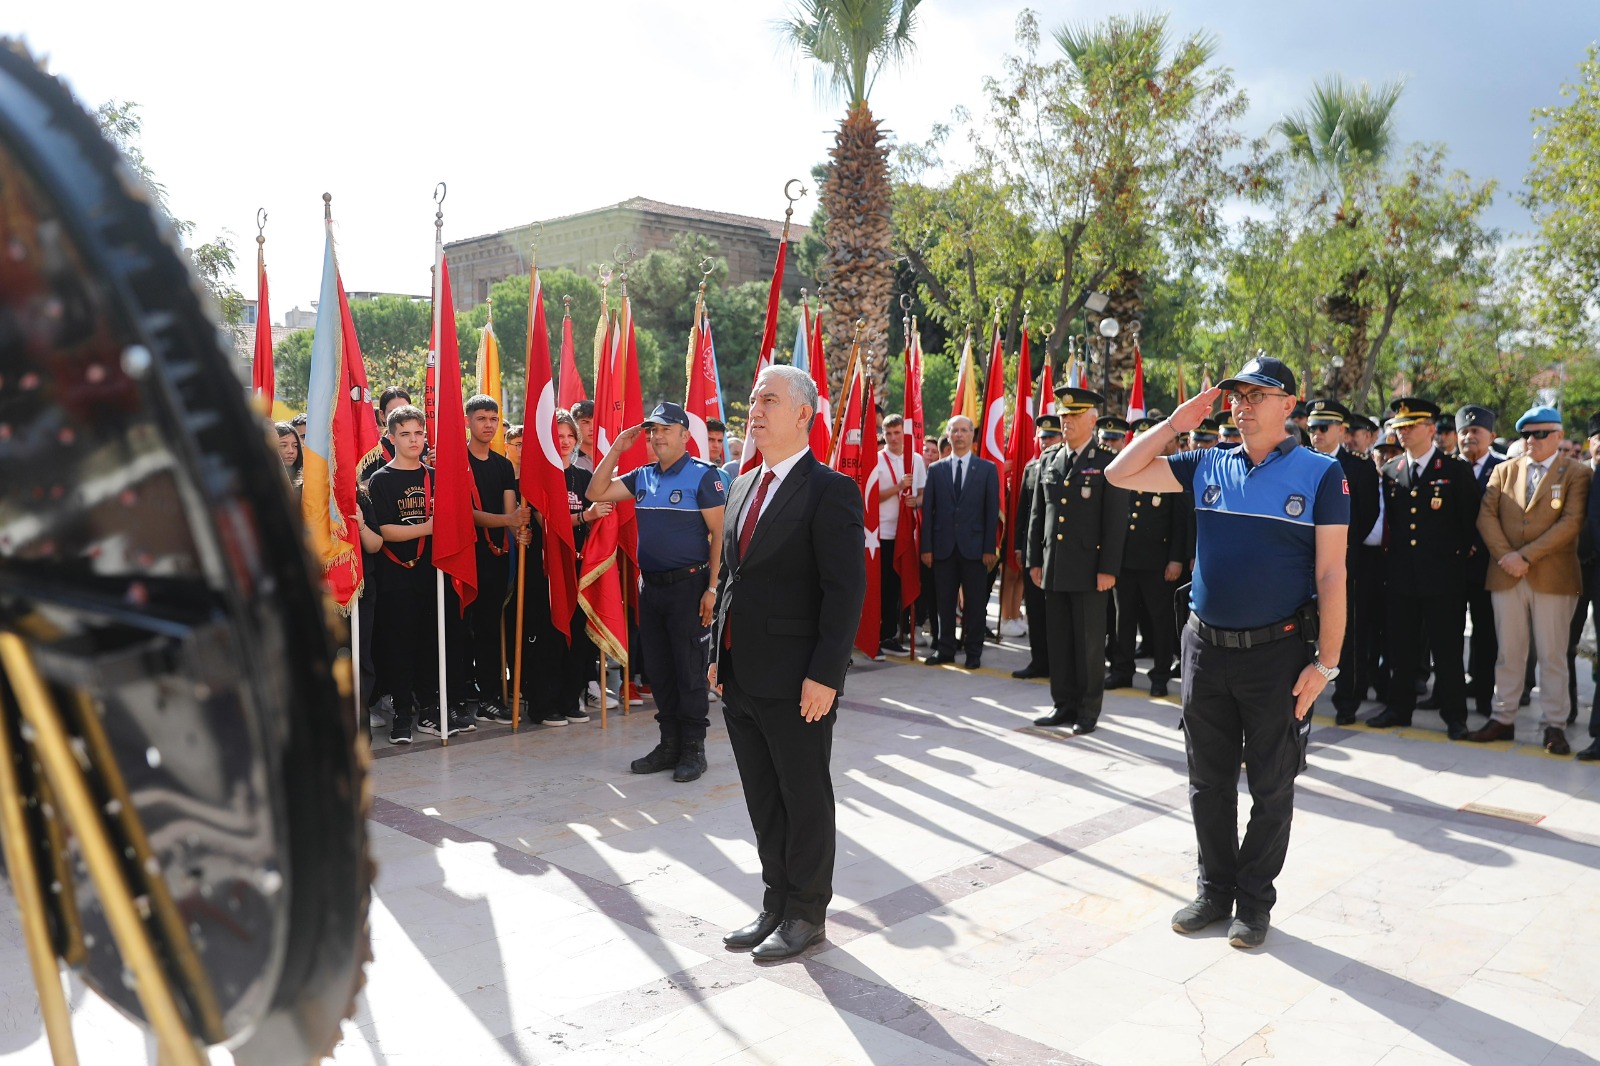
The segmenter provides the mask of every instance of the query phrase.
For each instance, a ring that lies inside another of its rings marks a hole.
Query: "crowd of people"
[[[1600,500],[1588,492],[1600,449],[1600,415],[1591,420],[1588,441],[1565,439],[1560,414],[1540,405],[1518,417],[1511,437],[1497,436],[1499,413],[1473,403],[1449,413],[1423,397],[1401,397],[1382,423],[1327,397],[1295,404],[1287,429],[1297,444],[1338,460],[1349,505],[1344,669],[1331,687],[1336,720],[1348,726],[1369,697],[1383,705],[1363,723],[1377,729],[1411,725],[1417,711],[1436,711],[1452,740],[1509,739],[1517,712],[1539,684],[1544,748],[1568,754],[1567,728],[1579,718],[1576,652],[1595,591]],[[1025,467],[1020,497],[1001,506],[1010,472],[977,455],[972,421],[959,416],[912,448],[900,415],[885,415],[879,427],[880,659],[922,647],[929,663],[979,667],[986,640],[1025,635],[1030,659],[1013,676],[1049,679],[1053,709],[1035,724],[1088,733],[1097,727],[1104,692],[1137,682],[1136,659],[1149,658],[1143,681],[1158,698],[1181,676],[1178,636],[1188,617],[1195,556],[1194,494],[1124,490],[1105,480],[1105,469],[1127,444],[1160,423],[1160,410],[1132,422],[1103,412],[1105,399],[1091,390],[1063,387],[1035,425],[1040,455]],[[548,616],[536,515],[516,496],[523,426],[504,426],[505,456],[490,449],[501,427],[498,406],[484,395],[467,401],[481,588],[505,591],[444,612],[449,693],[439,700],[433,628],[413,623],[436,612],[424,417],[403,388],[389,387],[379,396],[384,460],[363,470],[361,500],[367,588],[362,600],[364,694],[392,743],[409,743],[414,729],[437,735],[510,721],[509,682],[521,655],[526,718],[548,728],[587,721],[605,686],[581,610],[569,621],[570,643]],[[705,635],[722,504],[740,467],[743,442],[712,420],[705,460],[686,455],[688,419],[677,405],[664,404],[649,443],[666,466],[692,462],[692,521],[665,516],[684,496],[669,487],[647,521],[679,523],[646,539],[647,574],[704,567],[695,595],[634,630],[633,704],[653,695],[660,720],[683,721],[683,733],[638,763],[675,769],[689,746],[688,780],[703,770],[707,691],[692,663],[709,661]],[[638,491],[637,474],[607,482],[601,499],[590,498],[596,466],[593,402],[557,413],[556,439],[566,468],[569,514],[580,554],[588,527]],[[1228,407],[1164,444],[1163,455],[1239,447],[1240,430]],[[922,595],[913,608],[903,609],[895,543],[902,534],[919,538]],[[985,612],[998,577],[1009,567],[1021,591],[1019,608],[990,628]],[[523,601],[523,647],[515,648],[514,547],[521,541],[535,579]],[[278,445],[290,481],[297,484],[302,463],[299,426],[278,423]],[[1600,720],[1590,708],[1590,743],[1577,757],[1600,759]],[[664,585],[641,581],[639,604],[662,599]],[[903,532],[904,503],[918,516]],[[1457,653],[1470,618],[1465,659]],[[1469,709],[1488,719],[1473,729]]]

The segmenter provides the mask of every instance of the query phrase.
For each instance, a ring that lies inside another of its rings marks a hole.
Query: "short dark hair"
[[[504,440],[509,441],[520,439],[524,433],[524,426],[521,424],[510,424],[505,427],[504,434]]]
[[[410,404],[406,404],[391,411],[387,416],[385,428],[388,433],[394,433],[399,426],[407,422],[413,421],[422,422],[426,427],[426,416],[422,411]]]
[[[726,433],[726,426],[720,419],[706,419],[706,427],[708,432],[719,432]]]
[[[595,412],[595,405],[593,401],[589,400],[581,400],[574,403],[570,411],[570,413],[574,419],[593,419]]]
[[[386,408],[395,398],[403,399],[407,405],[413,401],[408,389],[398,385],[389,385],[380,394],[378,409],[380,415]]]
[[[498,402],[486,394],[479,394],[467,399],[465,406],[465,413],[469,416],[478,411],[488,411],[498,414],[500,410]]]
[[[290,420],[290,425],[294,427],[301,427],[308,424],[308,417],[305,413],[301,413]]]
[[[896,413],[892,413],[883,418],[882,429],[886,429],[897,426],[903,426],[904,422],[903,415]]]

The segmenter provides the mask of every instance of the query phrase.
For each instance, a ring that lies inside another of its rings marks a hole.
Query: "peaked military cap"
[[[1065,385],[1061,385],[1054,388],[1054,393],[1057,398],[1057,408],[1059,413],[1075,413],[1104,406],[1104,398],[1101,394],[1089,389]]]
[[[1392,401],[1389,406],[1392,416],[1390,423],[1396,429],[1434,420],[1440,415],[1440,407],[1435,403],[1426,399],[1407,397],[1399,397]]]
[[[1316,398],[1309,403],[1308,422],[1315,425],[1336,424],[1351,424],[1352,418],[1351,412],[1339,401],[1329,398]]]

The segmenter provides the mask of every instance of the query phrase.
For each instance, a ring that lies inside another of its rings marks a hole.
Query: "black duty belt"
[[[709,568],[709,562],[662,572],[642,572],[642,579],[646,585],[671,585],[687,579],[695,575],[707,572]]]
[[[1249,630],[1229,630],[1210,626],[1191,613],[1187,624],[1202,640],[1217,647],[1241,649],[1246,649],[1274,642],[1294,635],[1300,631],[1300,621],[1293,617],[1261,628]]]

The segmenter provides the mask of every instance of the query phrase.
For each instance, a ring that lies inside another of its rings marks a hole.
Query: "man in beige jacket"
[[[1491,561],[1486,583],[1492,598],[1499,646],[1491,722],[1467,738],[1479,742],[1511,738],[1522,691],[1530,637],[1538,657],[1545,750],[1562,756],[1571,753],[1565,733],[1568,674],[1565,653],[1569,627],[1583,583],[1577,552],[1578,535],[1584,520],[1592,472],[1582,463],[1560,454],[1562,427],[1560,413],[1547,406],[1534,406],[1515,425],[1524,442],[1524,454],[1493,469],[1477,521]]]

